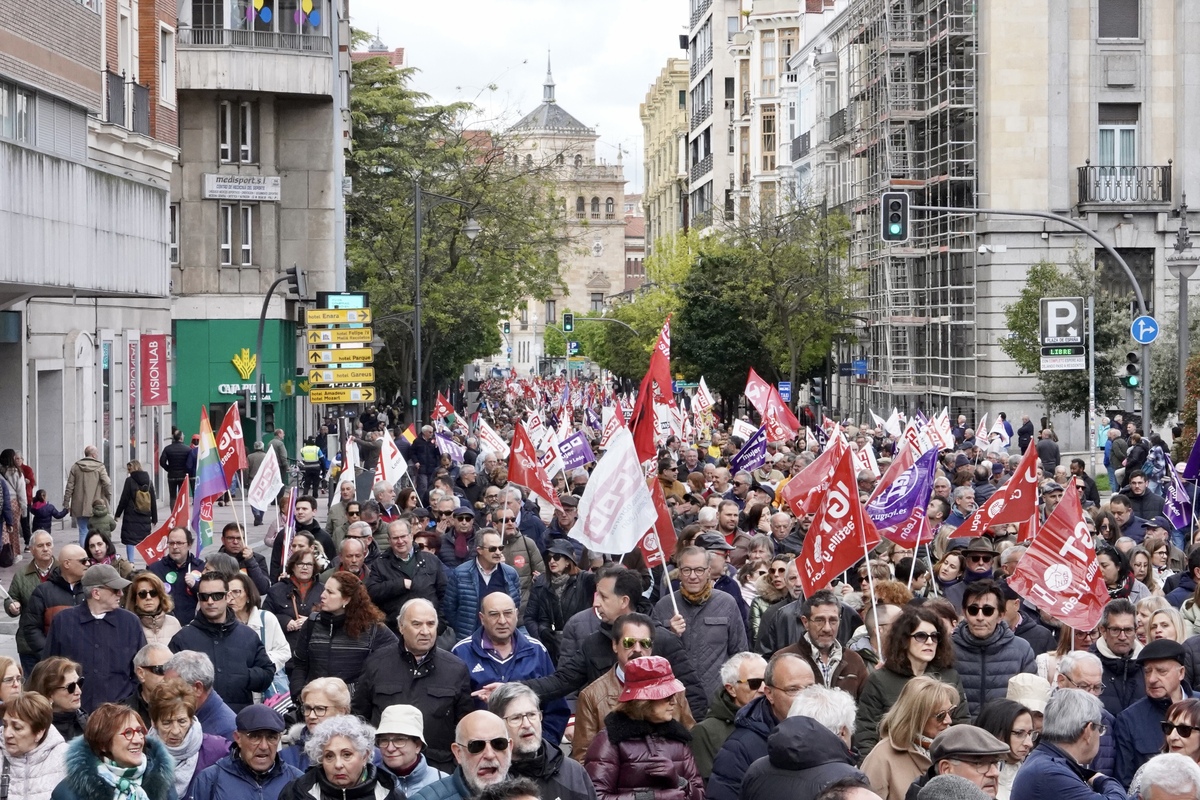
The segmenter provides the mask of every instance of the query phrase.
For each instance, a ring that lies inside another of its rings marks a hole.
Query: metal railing
[[[829,117],[826,140],[832,141],[845,135],[847,131],[847,110],[844,108]]]
[[[697,24],[711,6],[711,0],[702,0],[702,2],[698,3],[695,9],[690,16],[689,28],[695,28]]]
[[[106,68],[104,72],[105,104],[104,122],[121,127],[142,135],[150,135],[150,87],[126,79],[126,75],[116,73]]]
[[[791,141],[791,161],[795,162],[807,156],[811,148],[811,131],[807,131]]]
[[[698,108],[693,111],[690,122],[690,129],[694,130],[697,128],[712,115],[713,105],[711,99]]]
[[[690,172],[690,180],[697,181],[704,175],[711,171],[713,167],[713,155],[710,153],[701,160],[693,165]]]
[[[132,125],[131,130],[139,134],[150,135],[150,91],[148,86],[131,83],[130,88],[132,96]]]
[[[106,94],[105,113],[105,122],[124,127],[126,122],[125,103],[124,76],[106,69],[104,73],[104,82]]]
[[[257,49],[289,50],[293,51],[330,54],[330,40],[328,36],[306,33],[296,33],[220,28],[199,28],[180,27],[178,31],[178,43],[180,47],[245,47]]]
[[[1094,166],[1088,161],[1086,166],[1078,167],[1079,203],[1146,204],[1162,204],[1172,202],[1172,165],[1158,166]]]

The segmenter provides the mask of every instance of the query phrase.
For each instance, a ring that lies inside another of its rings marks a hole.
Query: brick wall
[[[93,111],[99,111],[102,103],[101,76],[101,17],[75,0],[40,0],[36,3],[17,0],[0,0],[0,74],[82,105]]]
[[[174,0],[142,0],[138,7],[139,22],[138,35],[140,82],[148,86],[151,100],[150,113],[150,131],[154,138],[174,146],[178,146],[178,116],[176,108],[177,99],[172,97],[166,105],[161,98],[159,66],[160,52],[160,22],[173,29],[176,25],[176,6]],[[171,68],[176,69],[173,62]]]

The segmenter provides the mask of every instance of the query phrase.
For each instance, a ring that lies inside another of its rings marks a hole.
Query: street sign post
[[[358,323],[363,324],[372,322],[371,312],[369,308],[360,309],[310,309],[306,311],[305,318],[306,325],[325,325]]]
[[[318,349],[309,349],[308,354],[308,361],[309,365],[333,364],[349,364],[372,363],[374,354],[372,348]]]
[[[1134,319],[1131,325],[1131,335],[1135,342],[1142,345],[1148,345],[1153,343],[1157,339],[1159,332],[1159,327],[1154,317],[1147,315],[1143,315]]]
[[[348,328],[322,329],[310,328],[306,330],[305,337],[308,344],[315,346],[332,343],[366,343],[372,341],[373,331],[369,326],[359,328]]]
[[[333,384],[372,383],[375,379],[375,369],[367,366],[366,368],[314,369],[309,371],[308,377],[310,384]]]
[[[1040,367],[1041,371],[1063,371],[1087,369],[1086,363],[1084,298],[1079,297],[1042,298],[1040,302],[1040,313],[1039,336],[1042,349]]]
[[[782,381],[778,383],[778,389],[781,400],[785,403],[791,403],[791,397],[792,385],[790,381]]]
[[[373,386],[355,388],[311,389],[309,395],[310,402],[317,404],[355,403],[370,403],[376,400],[376,392]]]

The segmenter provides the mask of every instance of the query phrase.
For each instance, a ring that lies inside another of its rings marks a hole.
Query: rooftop
[[[510,130],[518,130],[564,132],[594,136],[595,131],[582,123],[555,102],[555,86],[548,57],[547,71],[542,104],[518,121]]]

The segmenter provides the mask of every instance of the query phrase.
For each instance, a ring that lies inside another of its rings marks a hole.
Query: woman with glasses
[[[1136,546],[1128,554],[1131,573],[1135,579],[1143,583],[1153,596],[1163,596],[1163,590],[1151,565],[1150,553],[1145,547]]]
[[[911,784],[925,773],[931,765],[929,746],[937,735],[950,726],[954,711],[959,705],[959,695],[954,686],[924,674],[907,681],[891,709],[884,715],[879,724],[879,742],[870,752],[862,763],[862,770],[867,776],[873,789],[885,800],[903,800]]]
[[[289,556],[285,569],[285,576],[270,588],[263,602],[263,609],[273,613],[284,632],[288,643],[293,652],[297,647],[301,629],[305,621],[316,611],[324,587],[318,580],[316,569],[315,552],[293,552]]]
[[[1150,567],[1157,585],[1165,586],[1166,580],[1176,574],[1174,569],[1170,567],[1171,546],[1168,540],[1156,540],[1146,547],[1149,554]]]
[[[1103,546],[1097,549],[1097,560],[1101,573],[1109,592],[1110,599],[1127,599],[1134,604],[1150,595],[1149,589],[1132,575],[1127,557],[1113,547]]]
[[[1168,709],[1166,721],[1161,724],[1165,738],[1163,753],[1179,753],[1200,764],[1200,699],[1186,699],[1171,705]]]
[[[1120,535],[1120,524],[1111,512],[1101,507],[1088,511],[1094,521],[1096,534],[1096,543],[1097,549],[1102,543],[1113,546]]]
[[[89,718],[81,709],[83,680],[81,676],[82,666],[60,655],[41,660],[31,671],[25,691],[36,692],[49,699],[52,705],[53,725],[67,742],[83,734]]]
[[[446,774],[428,765],[423,752],[426,745],[423,734],[424,723],[422,713],[415,706],[400,704],[389,706],[383,710],[376,732],[376,745],[382,757],[382,766],[395,777],[399,789],[410,797],[423,788],[444,778]]]
[[[549,544],[546,555],[547,572],[534,579],[524,617],[526,628],[530,636],[542,642],[554,662],[558,663],[563,631],[567,621],[577,612],[592,607],[596,581],[592,571],[581,571],[577,563],[576,545],[565,539],[554,539]]]
[[[204,733],[201,723],[196,718],[197,701],[194,688],[179,678],[168,678],[161,681],[150,693],[149,711],[153,726],[147,738],[162,742],[174,762],[174,787],[179,800],[192,800],[196,775],[229,753],[229,742],[222,737]]]
[[[21,694],[24,680],[20,664],[8,656],[0,656],[0,704],[7,703],[14,699]]]
[[[304,748],[313,730],[325,719],[350,714],[351,695],[346,683],[339,678],[316,678],[306,684],[301,692],[299,708],[303,722],[294,725],[288,732],[287,740],[290,744],[279,751],[281,760],[303,771],[312,767]]]
[[[861,755],[869,753],[880,740],[880,723],[888,709],[897,702],[906,684],[915,677],[928,676],[954,688],[959,699],[964,696],[961,678],[953,667],[954,651],[950,638],[936,613],[923,606],[906,606],[890,626],[884,645],[882,664],[868,677],[858,701],[854,745]],[[953,723],[966,722],[969,718],[965,703],[958,702],[953,711]]]
[[[758,632],[767,610],[781,603],[791,599],[788,590],[786,577],[788,565],[792,558],[791,554],[785,554],[773,558],[766,566],[767,574],[756,579],[756,595],[750,604],[749,615],[750,630],[749,635],[752,651],[757,651]]]
[[[173,614],[173,602],[162,581],[157,575],[147,571],[139,572],[126,590],[124,608],[137,615],[142,625],[147,644],[155,644],[168,645],[171,639],[181,628],[181,623]]]
[[[40,694],[29,692],[5,704],[3,715],[3,748],[0,752],[0,759],[8,796],[25,800],[49,800],[56,786],[66,775],[65,760],[67,745],[60,733],[52,726],[52,708],[50,702]]]
[[[262,642],[267,654],[275,668],[275,673],[271,686],[262,694],[266,699],[288,690],[287,676],[284,669],[293,653],[276,615],[261,608],[261,596],[252,580],[245,573],[239,572],[229,577],[227,594],[228,606],[240,622],[250,627]]]
[[[588,746],[583,764],[595,787],[598,800],[618,800],[635,796],[640,800],[702,800],[705,796],[703,781],[698,772],[689,744],[691,736],[673,714],[675,696],[686,688],[674,676],[669,661],[659,656],[647,656],[629,661],[625,670],[625,679],[615,710],[605,718],[605,725]]]
[[[285,786],[279,794],[279,800],[403,800],[406,794],[398,789],[395,777],[374,763],[376,729],[353,716],[336,716],[323,721],[313,731],[305,746],[306,755],[313,765],[304,775]]]
[[[135,569],[133,564],[121,556],[117,555],[115,546],[106,533],[97,531],[89,533],[85,541],[85,547],[92,564],[107,564],[113,566],[123,578],[128,579]]]
[[[410,513],[418,507],[419,499],[417,494],[413,487],[409,486],[402,489],[399,494],[397,500],[397,505],[401,514]]]
[[[384,625],[385,616],[371,601],[363,583],[351,573],[338,570],[326,582],[321,597],[319,611],[304,623],[297,641],[297,646],[289,666],[292,700],[299,700],[306,684],[313,679],[335,676],[345,682],[352,692],[368,657],[374,652],[397,642],[397,636]]]
[[[117,800],[147,800],[154,799],[177,800],[172,759],[161,741],[147,737],[147,731],[137,713],[126,706],[105,702],[90,715],[84,735],[70,744],[66,756],[67,775],[53,793],[54,800],[97,800],[102,797]]]
[[[1040,736],[1034,727],[1033,716],[1030,709],[1013,700],[999,699],[987,702],[982,707],[974,722],[975,726],[984,729],[1001,741],[1007,743],[1010,749],[1000,770],[997,800],[1009,800],[1013,782],[1021,765],[1032,751]]]

